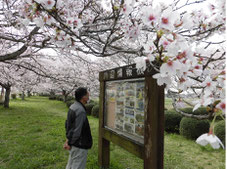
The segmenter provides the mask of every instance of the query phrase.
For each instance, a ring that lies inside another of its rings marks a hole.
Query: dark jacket
[[[91,134],[90,127],[86,114],[86,109],[83,104],[77,101],[75,103],[71,105],[68,112],[67,119],[65,124],[66,132],[66,136],[68,140],[68,144],[71,146],[73,146],[84,149],[90,149],[92,146],[92,138]]]

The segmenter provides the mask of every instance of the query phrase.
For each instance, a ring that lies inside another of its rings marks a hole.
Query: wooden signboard
[[[103,168],[109,168],[110,158],[110,142],[120,146],[135,155],[144,160],[144,169],[163,169],[164,126],[164,86],[157,86],[156,80],[151,77],[156,73],[153,69],[148,69],[144,72],[138,72],[135,65],[128,65],[130,66],[121,67],[101,72],[99,76],[100,84],[100,101],[99,124],[99,165]]]

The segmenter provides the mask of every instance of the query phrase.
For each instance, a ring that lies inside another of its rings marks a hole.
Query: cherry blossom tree
[[[167,3],[158,3],[154,0],[108,0],[104,1],[100,0],[84,0],[80,1],[64,0],[27,0],[21,1],[11,0],[9,4],[3,2],[2,9],[5,19],[9,12],[11,17],[7,19],[7,23],[15,23],[21,30],[27,28],[27,33],[22,35],[26,40],[18,46],[19,51],[25,48],[31,47],[30,50],[34,50],[39,49],[44,46],[52,46],[57,47],[59,51],[69,53],[75,51],[99,57],[118,57],[122,55],[127,59],[135,58],[138,70],[142,71],[146,70],[147,65],[152,66],[157,72],[153,77],[157,80],[158,85],[165,85],[167,90],[173,90],[177,91],[179,98],[176,99],[179,105],[184,99],[179,97],[185,92],[188,93],[194,92],[198,99],[196,103],[190,103],[194,108],[194,110],[202,106],[211,108],[211,116],[222,116],[225,111],[225,50],[225,24],[226,18],[225,9],[226,5],[224,0],[215,1],[201,0],[192,1],[184,0],[174,0]],[[14,38],[1,38],[2,41],[10,41],[7,47],[13,46]],[[16,57],[10,53],[10,57],[6,54],[0,57],[0,61]],[[20,40],[24,38],[16,38]]]
[[[30,96],[32,91],[34,91],[36,85],[37,86],[40,82],[41,84],[41,81],[42,77],[38,75],[33,72],[26,69],[25,69],[26,71],[24,76],[23,76],[19,79],[17,81],[14,87],[21,93],[21,97],[23,101],[25,99],[25,95],[26,91],[27,93],[28,98]]]
[[[1,63],[0,70],[0,84],[5,90],[5,94],[4,107],[8,108],[9,107],[10,95],[11,91],[11,87],[17,82],[20,77],[24,75],[24,70],[12,65]]]
[[[75,89],[81,86],[87,87],[91,95],[92,96],[97,97],[99,92],[99,85],[98,76],[100,71],[105,70],[112,67],[116,67],[120,63],[119,58],[114,64],[110,62],[109,58],[98,59],[92,60],[87,57],[89,56],[83,55],[79,56],[76,54],[71,53],[69,57],[67,53],[61,52],[61,56],[58,56],[55,61],[51,61],[51,66],[49,63],[48,69],[48,73],[51,78],[45,78],[38,86],[42,88],[42,92],[55,93],[59,93],[64,96],[64,101],[66,101],[68,96],[72,94]]]

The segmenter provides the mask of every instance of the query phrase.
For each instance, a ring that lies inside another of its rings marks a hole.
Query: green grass
[[[170,98],[165,97],[165,108],[169,110],[172,109],[173,109],[172,103],[172,99]]]
[[[10,109],[5,109],[0,106],[0,169],[36,169],[40,168],[49,169],[61,169],[65,168],[68,158],[68,151],[62,149],[62,147],[65,140],[65,130],[64,125],[67,113],[67,107],[63,102],[57,101],[50,101],[44,97],[33,97],[25,100],[27,101],[13,100],[10,104]],[[225,169],[225,150],[214,150],[208,146],[209,147],[201,147],[191,140],[187,140],[181,136],[174,134],[165,134],[165,150],[164,161],[165,169]],[[115,145],[111,144],[111,169],[143,169],[143,161],[119,147]],[[97,161],[98,159],[98,119],[91,117],[89,117],[94,143],[93,147],[89,152],[87,164],[87,169],[98,169]]]

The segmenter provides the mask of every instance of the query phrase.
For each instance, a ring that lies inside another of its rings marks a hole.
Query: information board
[[[134,141],[136,136],[142,142],[144,134],[144,97],[145,99],[144,92],[144,78],[140,78],[138,79],[129,80],[113,81],[107,81],[105,85],[105,100],[104,123],[105,127],[111,129],[116,132],[122,134],[127,137],[132,138]]]

